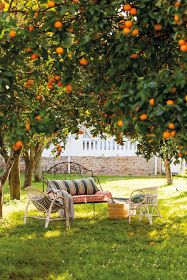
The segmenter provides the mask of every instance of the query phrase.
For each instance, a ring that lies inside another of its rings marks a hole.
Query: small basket
[[[116,203],[115,200],[112,200],[112,202],[108,202],[108,212],[109,218],[114,219],[124,219],[128,218],[129,214],[129,204],[127,203]]]

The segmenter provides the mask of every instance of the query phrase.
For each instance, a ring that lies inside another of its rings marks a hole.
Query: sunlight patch
[[[58,230],[54,230],[56,231],[46,231],[48,232],[44,233],[44,237],[46,238],[59,237],[61,234],[62,233]]]

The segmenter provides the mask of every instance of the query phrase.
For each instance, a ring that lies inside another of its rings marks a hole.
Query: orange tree
[[[137,1],[111,1],[101,0],[63,1],[59,0],[53,1],[40,0],[36,1],[21,1],[20,4],[13,0],[6,4],[0,3],[0,46],[1,56],[0,60],[1,126],[5,130],[10,143],[16,145],[14,151],[18,151],[31,135],[36,132],[47,134],[56,131],[60,133],[62,125],[67,126],[70,131],[76,132],[80,123],[92,124],[95,128],[93,134],[103,130],[115,135],[120,143],[124,134],[130,137],[140,135],[149,141],[149,134],[155,135],[153,142],[156,146],[158,141],[175,137],[180,138],[183,157],[187,151],[186,142],[186,104],[187,100],[186,91],[186,72],[187,34],[186,1],[151,1],[147,0]],[[43,96],[33,101],[38,95],[38,87],[48,87],[49,91],[48,96]],[[25,122],[29,128],[25,133]],[[54,78],[60,75],[60,81]]]

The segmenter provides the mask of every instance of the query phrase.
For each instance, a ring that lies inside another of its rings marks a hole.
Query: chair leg
[[[146,215],[149,221],[150,225],[153,224],[152,220],[152,216],[149,211],[149,207],[147,205],[146,209],[147,207],[147,212],[146,210],[147,214]]]
[[[30,200],[28,200],[26,206],[24,216],[24,224],[26,224],[27,219],[28,209],[30,202]]]
[[[65,219],[66,225],[66,229],[70,229],[69,216],[68,208],[66,206],[65,208]]]
[[[51,214],[52,208],[53,205],[55,200],[53,200],[50,205],[49,210],[48,210],[45,224],[45,228],[47,228],[49,223]]]

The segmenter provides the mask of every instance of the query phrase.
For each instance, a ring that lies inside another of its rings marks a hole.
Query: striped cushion
[[[51,189],[55,192],[59,190],[64,190],[66,191],[73,196],[76,195],[92,195],[96,193],[99,189],[96,184],[93,178],[83,178],[85,179],[67,180],[47,180],[47,192],[51,190]]]

